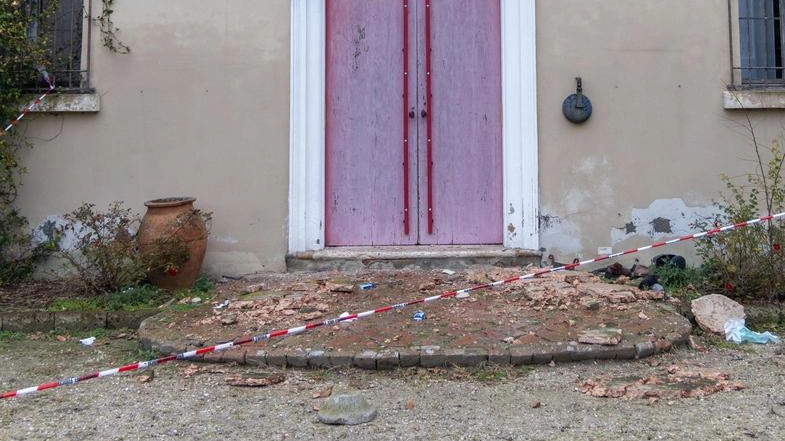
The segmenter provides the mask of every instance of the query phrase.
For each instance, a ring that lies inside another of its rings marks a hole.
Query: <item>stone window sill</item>
[[[723,91],[723,105],[725,110],[762,109],[785,109],[785,88],[777,88],[773,89]]]
[[[71,113],[80,112],[86,113],[91,112],[98,112],[100,109],[100,101],[97,93],[94,92],[90,93],[58,93],[49,95],[40,103],[31,110],[31,113],[54,113],[67,112]],[[32,96],[31,99],[36,99]]]

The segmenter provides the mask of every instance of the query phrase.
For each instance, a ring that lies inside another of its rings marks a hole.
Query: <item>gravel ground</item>
[[[143,382],[150,370],[89,381],[0,402],[0,440],[85,440],[185,439],[354,440],[658,440],[663,439],[696,440],[785,440],[785,363],[781,346],[743,346],[737,349],[719,346],[702,353],[681,349],[645,360],[620,362],[597,362],[516,368],[454,369],[411,369],[388,372],[352,370],[263,370],[286,375],[285,382],[262,388],[246,388],[226,385],[226,378],[238,374],[264,371],[247,367],[176,362],[156,367],[153,380]],[[51,338],[0,341],[0,390],[7,391],[151,357],[138,351],[135,340],[124,338],[104,338],[94,347],[80,346],[73,337],[64,342]],[[577,391],[581,381],[590,378],[658,375],[674,364],[684,369],[710,369],[729,373],[732,380],[749,386],[742,391],[722,392],[700,399],[653,400],[596,398]],[[378,417],[370,423],[356,426],[329,426],[318,423],[316,409],[324,399],[312,396],[332,386],[333,392],[358,391],[379,407]]]

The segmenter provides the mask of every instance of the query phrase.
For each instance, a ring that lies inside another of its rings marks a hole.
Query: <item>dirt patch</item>
[[[468,351],[481,349],[484,354],[509,352],[514,347],[530,346],[564,353],[562,357],[592,357],[591,346],[579,343],[582,334],[591,329],[615,328],[618,337],[609,344],[623,346],[645,356],[667,349],[672,342],[686,336],[690,330],[689,322],[672,311],[671,300],[661,293],[639,290],[635,287],[602,283],[600,279],[588,273],[568,271],[473,291],[467,298],[450,298],[380,311],[367,319],[338,322],[332,320],[346,313],[353,314],[417,301],[426,297],[498,281],[510,280],[523,274],[520,270],[480,266],[453,274],[436,271],[369,271],[350,274],[322,273],[303,275],[275,275],[255,281],[251,293],[234,295],[222,310],[207,306],[189,311],[168,311],[146,321],[141,337],[167,352],[180,352],[212,344],[289,328],[309,323],[318,325],[312,331],[249,345],[248,351],[300,353],[323,350],[326,354],[418,350],[427,347],[435,350],[464,349]],[[413,314],[419,310],[425,314],[425,320],[414,320]],[[361,289],[362,283],[373,283],[372,289]],[[639,349],[632,348],[638,343],[652,346]],[[627,358],[638,356],[636,352],[625,353]]]

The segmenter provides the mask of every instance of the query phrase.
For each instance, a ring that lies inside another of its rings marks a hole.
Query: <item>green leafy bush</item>
[[[711,234],[697,240],[696,247],[704,262],[704,269],[708,291],[721,291],[731,295],[772,299],[785,292],[785,252],[782,248],[785,244],[785,230],[780,221],[768,221],[722,233]],[[773,214],[785,209],[785,185],[782,174],[785,157],[781,149],[781,140],[776,140],[766,149],[754,142],[759,166],[755,173],[749,173],[743,183],[738,183],[733,179],[723,176],[727,191],[722,200],[716,203],[719,213],[714,218],[696,222],[695,227],[702,230],[708,230],[724,225],[733,224],[760,217],[761,210]],[[765,153],[770,157],[766,162],[761,155]]]
[[[65,223],[58,230],[59,239],[73,240],[73,244],[67,249],[61,250],[60,254],[76,272],[82,289],[87,292],[98,293],[112,292],[139,285],[146,277],[147,265],[140,253],[132,235],[140,223],[140,217],[117,201],[110,204],[106,212],[97,211],[94,204],[85,203],[71,213],[64,215]]]

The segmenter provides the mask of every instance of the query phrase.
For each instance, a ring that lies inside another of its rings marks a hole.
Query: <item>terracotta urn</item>
[[[151,283],[158,287],[169,290],[188,289],[192,287],[199,274],[206,251],[208,232],[201,213],[194,208],[195,197],[169,197],[144,202],[147,209],[139,228],[137,238],[140,251],[143,256],[154,256],[155,265],[151,267],[148,276]],[[175,253],[173,261],[168,263],[168,253]]]

